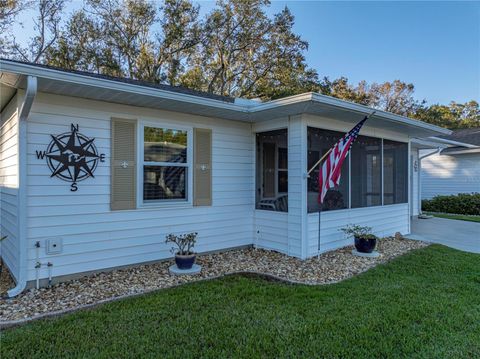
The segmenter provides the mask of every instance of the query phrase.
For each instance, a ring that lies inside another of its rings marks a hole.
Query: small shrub
[[[182,235],[168,234],[165,243],[171,243],[175,245],[172,247],[171,252],[175,254],[182,255],[189,255],[193,254],[193,248],[196,242],[197,232],[183,234]]]
[[[357,238],[370,239],[377,239],[379,238],[370,232],[372,232],[372,228],[367,226],[363,226],[351,224],[348,225],[339,229],[340,231],[344,232],[345,235],[349,236],[353,236]]]
[[[480,215],[480,193],[460,193],[457,195],[448,195],[446,196],[442,195],[436,196],[429,200],[422,200],[422,211],[447,213],[467,215]]]

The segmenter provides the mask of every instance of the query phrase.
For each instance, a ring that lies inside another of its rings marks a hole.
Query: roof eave
[[[74,73],[59,71],[54,69],[39,67],[24,63],[12,62],[0,60],[0,72],[7,72],[26,76],[28,75],[68,83],[76,84],[132,93],[156,97],[164,99],[210,106],[217,108],[236,111],[245,113],[249,111],[245,107],[234,103],[224,102],[219,100],[206,98],[189,94],[180,93],[161,89],[148,87],[135,84],[119,82],[107,79],[91,77],[84,75]]]
[[[457,146],[467,148],[478,148],[480,147],[469,143],[468,143],[456,141],[443,138],[435,137],[436,136],[432,137],[431,136],[430,140],[440,143],[444,143],[448,145]]]
[[[29,75],[63,83],[98,88],[150,97],[170,101],[174,103],[195,105],[205,113],[206,109],[219,110],[223,118],[251,122],[261,121],[270,115],[273,116],[278,114],[281,108],[281,115],[292,115],[306,110],[308,106],[319,104],[367,115],[374,110],[376,111],[374,117],[414,129],[422,130],[423,134],[436,135],[450,135],[452,131],[426,123],[362,105],[311,92],[287,97],[251,106],[247,106],[237,103],[231,103],[209,98],[128,83],[120,82],[102,78],[98,78],[49,68],[41,67],[25,63],[0,60],[0,71],[18,74],[25,76]],[[181,105],[178,111],[182,112]]]
[[[417,127],[437,133],[441,134],[450,135],[453,131],[437,126],[433,125],[417,120],[385,111],[372,108],[364,105],[342,100],[327,96],[315,93],[312,93],[312,100],[338,107],[347,108],[353,111],[361,113],[366,115],[372,113],[370,112],[375,111],[374,117],[380,117],[384,119],[399,123],[402,123],[408,126]]]

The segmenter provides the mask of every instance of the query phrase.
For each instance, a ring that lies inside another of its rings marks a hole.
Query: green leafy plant
[[[368,239],[377,239],[379,238],[372,233],[372,228],[368,226],[363,226],[352,224],[347,225],[347,226],[340,228],[340,231],[344,232],[346,236],[353,236],[357,238]]]
[[[467,215],[480,215],[480,193],[458,193],[460,194],[446,196],[442,195],[436,196],[429,200],[422,200],[422,210],[430,212],[447,213]]]
[[[194,254],[193,249],[196,242],[196,238],[198,234],[196,231],[191,233],[183,234],[182,235],[168,234],[166,237],[166,243],[173,243],[175,246],[171,248],[171,252],[177,255],[189,255]]]

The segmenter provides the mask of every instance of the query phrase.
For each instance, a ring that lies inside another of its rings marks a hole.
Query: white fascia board
[[[477,148],[480,147],[472,144],[456,141],[442,138],[434,137],[430,137],[429,140],[439,143],[443,143],[454,146],[458,146],[468,148]]]
[[[357,112],[362,113],[366,115],[371,113],[372,111],[376,111],[374,116],[377,117],[399,123],[402,123],[412,127],[419,127],[428,130],[443,134],[450,135],[453,131],[437,126],[433,125],[417,120],[395,114],[381,110],[379,110],[363,105],[354,103],[315,93],[312,93],[314,101],[326,104],[351,110]]]
[[[303,103],[307,104],[311,102],[328,105],[363,114],[368,114],[376,110],[375,116],[383,119],[413,127],[420,128],[441,134],[449,135],[453,131],[436,126],[430,124],[366,106],[311,92],[301,94],[270,101],[256,105],[253,102],[248,105],[238,103],[229,103],[218,100],[212,99],[155,88],[151,88],[139,85],[126,83],[53,69],[41,67],[29,64],[0,60],[0,71],[15,73],[23,75],[30,75],[38,77],[70,83],[132,93],[160,98],[170,100],[212,107],[241,113],[249,115],[250,122],[254,122],[254,117],[256,113],[275,109],[281,107]]]
[[[229,103],[207,98],[203,98],[198,96],[171,91],[148,87],[106,79],[91,77],[91,76],[56,70],[23,63],[4,61],[0,60],[0,71],[10,72],[22,75],[29,75],[42,78],[76,84],[132,93],[148,96],[156,97],[164,99],[190,103],[246,113],[250,112],[246,107],[233,103]]]
[[[447,152],[443,153],[443,149],[440,153],[442,155],[453,155],[470,154],[479,153],[480,155],[480,147],[475,147],[477,148],[467,148],[455,150],[450,150]]]
[[[438,142],[430,141],[429,138],[423,139],[425,138],[412,138],[411,141],[412,145],[421,149],[435,149],[439,148],[441,149],[449,147],[446,143],[442,143]]]
[[[312,99],[313,93],[305,93],[297,95],[291,96],[279,99],[273,100],[250,107],[250,112],[254,113],[256,112],[260,112],[284,106],[286,106],[314,100]]]

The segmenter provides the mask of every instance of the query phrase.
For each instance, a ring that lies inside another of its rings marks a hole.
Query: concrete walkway
[[[405,236],[408,238],[422,240],[441,244],[461,250],[476,253],[480,253],[480,223],[457,220],[453,220],[440,218],[433,218],[429,219],[412,219],[411,234]]]

